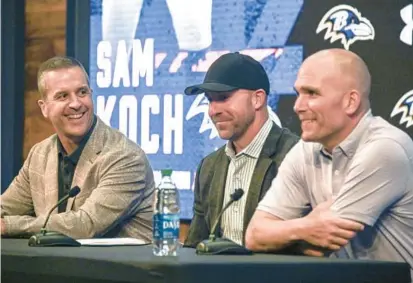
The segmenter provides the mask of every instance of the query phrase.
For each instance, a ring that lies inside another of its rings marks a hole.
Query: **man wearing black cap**
[[[262,65],[251,57],[237,52],[223,55],[211,65],[202,84],[192,86],[185,88],[185,94],[192,95],[204,93],[209,101],[209,114],[221,138],[227,140],[227,144],[203,159],[198,167],[195,184],[194,215],[185,245],[194,247],[201,241],[208,238],[212,226],[223,206],[223,203],[227,203],[235,189],[242,188],[245,195],[238,201],[232,204],[224,213],[216,233],[243,246],[246,228],[259,202],[263,197],[270,186],[285,155],[297,142],[299,138],[286,129],[281,129],[270,119],[267,107],[267,96],[269,92],[269,79]]]

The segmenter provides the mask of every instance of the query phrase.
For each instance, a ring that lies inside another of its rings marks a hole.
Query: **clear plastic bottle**
[[[180,244],[179,241],[179,227],[180,223],[179,215],[180,211],[179,192],[176,186],[171,179],[172,170],[162,170],[162,178],[160,183],[156,190],[155,204],[154,208],[153,223],[153,254],[157,256],[177,256]]]

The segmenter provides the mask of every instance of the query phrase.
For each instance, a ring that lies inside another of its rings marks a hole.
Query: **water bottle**
[[[180,207],[178,190],[171,178],[172,170],[161,170],[162,178],[160,183],[156,190],[155,203],[153,219],[153,253],[157,256],[178,256],[179,240],[179,227],[180,223],[179,218]]]

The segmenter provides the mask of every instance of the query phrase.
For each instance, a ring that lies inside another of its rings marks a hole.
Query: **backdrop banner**
[[[345,1],[260,0],[92,0],[90,22],[90,77],[93,90],[96,112],[108,125],[118,129],[140,145],[147,154],[154,170],[157,183],[160,178],[160,170],[166,168],[175,170],[172,176],[180,191],[182,205],[181,218],[188,219],[192,218],[193,186],[197,166],[204,157],[226,143],[219,137],[207,113],[208,103],[203,94],[189,97],[182,94],[186,86],[202,82],[205,73],[211,64],[222,54],[237,51],[251,56],[262,63],[270,78],[269,106],[272,120],[300,135],[299,122],[293,110],[295,95],[293,87],[297,72],[304,58],[320,49],[333,48],[344,48],[356,52],[365,60],[372,74],[372,92],[371,96],[373,113],[383,117],[413,136],[413,11],[412,1],[379,0],[361,1]]]

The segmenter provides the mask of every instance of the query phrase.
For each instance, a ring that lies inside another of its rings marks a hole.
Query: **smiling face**
[[[225,140],[236,141],[244,137],[248,131],[255,118],[256,108],[253,101],[254,92],[248,90],[241,89],[230,92],[210,92],[204,93],[209,101],[209,115],[215,125],[220,137]]]
[[[93,103],[91,93],[85,73],[80,67],[61,68],[44,72],[40,81],[41,82],[44,98],[38,102],[44,117],[50,120],[59,138],[63,145],[69,143],[78,144],[88,131],[92,124],[94,116],[93,111]]]
[[[294,106],[294,110],[297,114],[301,122],[302,136],[303,141],[316,142],[323,144],[326,149],[331,149],[338,145],[351,131],[356,125],[361,116],[358,112],[360,104],[360,93],[357,89],[356,79],[354,79],[351,69],[345,61],[335,60],[334,56],[323,56],[320,55],[305,61],[300,69],[294,86],[298,96]]]

